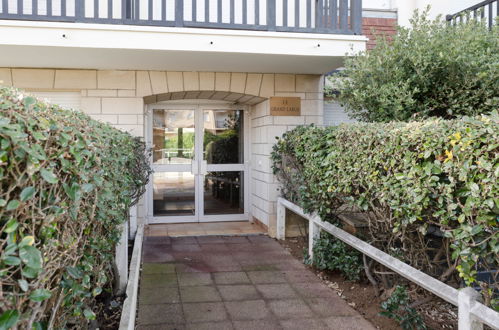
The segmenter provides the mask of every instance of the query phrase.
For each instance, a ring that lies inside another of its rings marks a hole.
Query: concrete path
[[[234,329],[297,329],[304,330],[327,329],[356,329],[369,330],[375,328],[326,286],[300,262],[293,257],[274,240],[264,236],[205,236],[176,238],[162,237],[146,237],[144,242],[143,259],[139,296],[138,329],[211,329],[215,330]]]

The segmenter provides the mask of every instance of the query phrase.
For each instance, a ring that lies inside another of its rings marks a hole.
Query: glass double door
[[[153,173],[152,182],[152,203],[149,213],[149,223],[157,223],[224,221],[248,220],[248,215],[246,203],[247,189],[247,153],[245,132],[245,111],[238,109],[221,106],[172,106],[150,107],[149,112],[149,123],[151,142],[153,147],[152,160]]]

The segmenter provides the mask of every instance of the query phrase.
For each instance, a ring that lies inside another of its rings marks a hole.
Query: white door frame
[[[250,127],[251,129],[248,107],[243,105],[236,105],[231,103],[215,102],[208,100],[178,100],[154,104],[146,106],[145,134],[147,147],[152,148],[153,109],[178,110],[195,110],[195,126],[197,131],[195,135],[195,159],[191,165],[186,164],[170,165],[152,165],[152,155],[149,163],[155,168],[159,169],[163,166],[167,166],[169,172],[181,171],[195,173],[195,215],[189,216],[153,216],[153,189],[152,174],[146,189],[146,211],[148,224],[169,223],[206,222],[231,221],[248,221],[250,218],[250,164]],[[204,125],[204,110],[243,110],[244,164],[208,164],[202,159],[203,151],[203,136],[202,132]],[[204,215],[204,174],[209,171],[243,171],[243,183],[244,213],[238,214]]]

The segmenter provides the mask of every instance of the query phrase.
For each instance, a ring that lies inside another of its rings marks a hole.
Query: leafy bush
[[[422,318],[415,309],[410,306],[409,296],[408,295],[405,287],[401,286],[397,286],[389,298],[381,304],[382,313],[379,314],[396,320],[400,324],[402,329],[406,330],[421,329],[426,329],[426,325],[424,323]]]
[[[375,123],[359,123],[326,128],[300,127],[284,134],[274,147],[272,155],[274,173],[281,184],[281,192],[284,197],[300,205],[308,212],[317,212],[325,221],[332,221],[334,215],[347,206],[357,212],[362,211],[368,219],[368,239],[373,245],[434,276],[441,276],[445,279],[456,269],[469,286],[476,281],[477,269],[497,269],[499,233],[498,229],[499,201],[499,116],[497,111],[488,116],[469,117],[453,120],[432,119],[421,122],[395,122],[383,124]],[[493,290],[480,282],[489,300]]]
[[[471,20],[467,23],[450,25],[440,18],[434,21],[429,21],[424,13],[420,16],[417,12],[411,21],[412,28],[399,27],[392,41],[381,38],[377,39],[377,46],[369,52],[347,59],[344,70],[338,79],[333,79],[340,93],[339,99],[351,116],[362,121],[377,122],[385,122],[393,120],[404,121],[414,118],[424,118],[435,116],[449,119],[462,115],[470,115],[485,114],[499,108],[499,29],[497,23],[490,32],[484,24]]]
[[[314,241],[313,254],[313,258],[312,262],[315,267],[321,270],[339,270],[348,280],[359,280],[361,272],[363,268],[362,263],[361,254],[349,246],[326,232],[321,232],[321,237]]]
[[[9,88],[0,88],[0,95],[0,229],[0,281],[1,285],[0,314],[0,329],[12,327],[35,329],[72,327],[83,328],[89,319],[95,318],[92,308],[94,298],[107,288],[112,277],[112,263],[115,246],[120,237],[120,225],[128,220],[128,208],[134,204],[143,192],[150,171],[143,142],[106,124],[90,119],[87,115],[53,106]]]

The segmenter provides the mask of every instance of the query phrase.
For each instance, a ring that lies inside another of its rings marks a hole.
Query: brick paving
[[[332,290],[326,286],[309,270],[274,240],[262,235],[260,236],[213,236],[173,238],[169,237],[146,237],[144,242],[142,271],[140,282],[139,303],[137,329],[174,329],[178,330],[191,329],[201,330],[206,329],[220,330],[229,329],[255,329],[259,330],[289,329],[312,330],[318,329],[353,330],[367,330],[376,329],[364,319]]]

